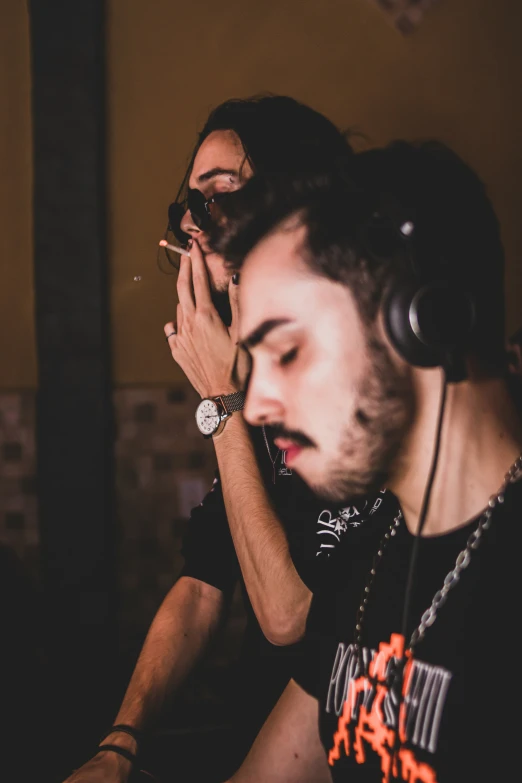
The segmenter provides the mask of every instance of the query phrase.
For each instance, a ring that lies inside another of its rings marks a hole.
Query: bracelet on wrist
[[[136,763],[137,759],[136,755],[126,749],[116,745],[110,744],[102,744],[98,746],[98,752],[107,751],[111,751],[121,756],[127,760],[133,765]]]
[[[125,733],[132,737],[136,742],[139,745],[143,738],[143,732],[137,729],[130,725],[126,724],[115,724],[101,737],[100,742],[104,740],[107,737],[114,733]]]

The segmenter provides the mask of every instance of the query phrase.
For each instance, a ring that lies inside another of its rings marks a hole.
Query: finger
[[[183,310],[180,304],[178,303],[176,310],[177,320],[177,329],[178,333],[182,333],[183,323]]]
[[[185,256],[181,258],[180,269],[177,282],[177,288],[179,303],[185,314],[186,313],[194,312],[195,304],[192,280],[191,259]]]
[[[172,322],[168,322],[164,327],[165,336],[168,343],[171,348],[175,342],[175,338],[177,334],[176,325]]]
[[[203,253],[197,241],[193,240],[191,251],[191,259],[193,287],[195,298],[196,307],[201,306],[213,306],[211,296],[208,271],[204,261]]]
[[[229,283],[228,291],[231,310],[231,324],[229,329],[229,333],[236,342],[239,328],[239,287],[238,283],[239,279],[239,275],[233,275]]]

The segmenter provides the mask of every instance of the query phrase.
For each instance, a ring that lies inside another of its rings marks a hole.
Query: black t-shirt
[[[522,510],[522,480],[508,487],[504,503],[495,508],[491,522],[465,568],[406,665],[399,725],[403,736],[397,754],[393,754],[398,699],[390,677],[400,656],[402,618],[409,559],[414,539],[403,521],[388,543],[371,586],[363,624],[361,650],[370,678],[359,668],[354,641],[356,618],[372,563],[389,521],[381,519],[367,529],[358,549],[341,547],[332,559],[329,578],[314,595],[307,625],[306,654],[294,671],[295,681],[320,700],[320,732],[334,782],[378,783],[396,780],[427,783],[452,783],[519,780],[521,775],[520,728],[520,569]],[[406,636],[407,641],[443,583],[478,524],[478,518],[445,535],[421,538]],[[392,758],[399,760],[396,772],[393,767]]]
[[[257,621],[246,592],[228,524],[219,475],[217,475],[210,491],[199,506],[192,511],[183,545],[184,567],[182,575],[193,577],[217,588],[230,597],[239,579],[242,587],[246,608],[247,624],[242,646],[240,664],[237,671],[238,712],[247,726],[251,720],[251,732],[254,736],[287,684],[302,648],[300,643],[283,647],[273,645],[266,640]],[[287,534],[290,554],[301,578],[313,592],[328,569],[329,556],[343,539],[348,543],[369,521],[382,515],[385,509],[397,509],[396,501],[391,493],[384,491],[368,501],[341,509],[327,508],[308,488],[298,475],[287,468],[280,452],[275,465],[275,476],[262,430],[252,430],[252,436],[264,482],[276,512]],[[277,453],[267,429],[271,458]]]

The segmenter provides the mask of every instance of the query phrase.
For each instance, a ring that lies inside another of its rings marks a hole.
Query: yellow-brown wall
[[[172,0],[108,0],[109,230],[115,383],[144,385],[169,383],[179,376],[166,348],[162,327],[175,311],[175,280],[156,270],[156,243],[164,231],[167,205],[174,196],[198,130],[212,107],[228,97],[245,96],[264,90],[292,95],[323,111],[341,126],[355,127],[369,136],[371,144],[380,144],[394,137],[436,137],[450,144],[476,168],[487,184],[501,219],[508,260],[506,288],[509,332],[522,323],[522,234],[519,230],[519,213],[522,203],[522,102],[522,49],[518,40],[522,26],[522,5],[509,0],[439,0],[427,14],[419,31],[407,39],[390,27],[381,13],[365,0],[228,0],[224,2],[177,3]],[[30,230],[30,186],[29,61],[25,6],[15,0],[0,0],[2,19],[9,17],[9,25],[0,25],[0,84],[2,88],[0,159],[1,172],[0,201],[4,225],[0,239],[2,274],[0,281],[0,387],[34,385],[36,375],[32,310],[32,268]]]
[[[164,343],[162,325],[174,315],[175,283],[155,270],[155,246],[164,229],[166,207],[174,195],[196,135],[211,107],[225,99],[266,90],[289,94],[314,106],[342,126],[358,126],[376,145],[397,136],[434,136],[449,143],[475,167],[487,183],[502,220],[509,261],[507,280],[508,330],[522,323],[522,266],[517,262],[522,250],[519,214],[522,204],[522,101],[521,4],[508,0],[441,0],[428,12],[419,31],[407,39],[390,27],[382,13],[365,0],[229,0],[225,2],[176,3],[171,0],[112,0],[109,26],[111,209],[114,334],[116,377],[120,383],[168,382],[176,372]],[[133,283],[134,274],[142,274],[142,283]]]

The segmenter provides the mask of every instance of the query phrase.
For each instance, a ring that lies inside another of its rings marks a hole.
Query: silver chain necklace
[[[262,426],[262,430],[266,446],[270,460],[273,470],[273,483],[276,484],[276,464],[278,457],[280,453],[280,449],[278,449],[274,458],[272,456],[268,440],[266,433],[265,426]]]
[[[438,610],[443,606],[451,589],[458,583],[461,573],[469,564],[471,557],[472,551],[477,549],[482,539],[483,533],[490,527],[492,515],[496,506],[503,503],[506,489],[509,484],[515,482],[520,478],[522,469],[522,453],[514,462],[506,474],[502,485],[496,494],[490,497],[488,505],[481,515],[477,527],[467,540],[465,548],[459,553],[454,567],[445,577],[442,588],[435,593],[430,606],[423,614],[419,624],[410,637],[409,646],[410,652],[423,639],[427,628],[431,627],[436,619]],[[363,622],[370,591],[372,587],[377,568],[389,542],[395,535],[403,517],[400,510],[392,524],[381,541],[368,578],[357,614],[354,638],[357,648],[361,648]]]

